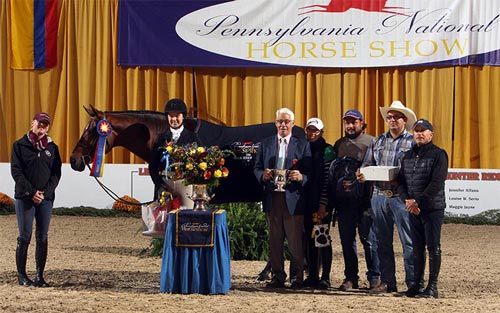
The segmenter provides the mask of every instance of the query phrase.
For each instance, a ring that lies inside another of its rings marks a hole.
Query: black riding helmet
[[[177,98],[173,98],[173,99],[168,100],[165,106],[164,112],[167,114],[171,112],[179,112],[186,116],[187,112],[187,107],[183,100]]]

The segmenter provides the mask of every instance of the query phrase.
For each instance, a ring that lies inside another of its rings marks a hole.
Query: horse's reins
[[[114,192],[108,187],[97,178],[99,177],[92,176],[101,188],[114,200],[125,204],[138,206],[139,205],[148,205],[155,201],[153,201],[137,203],[125,200],[121,198]],[[84,156],[82,154],[82,160],[89,170],[91,172],[91,168],[89,163],[85,162]]]

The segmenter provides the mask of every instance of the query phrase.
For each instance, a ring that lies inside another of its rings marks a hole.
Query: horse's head
[[[104,118],[104,113],[96,109],[91,105],[91,109],[87,109],[84,105],[84,108],[90,116],[90,120],[84,129],[83,133],[80,138],[72,152],[70,159],[70,163],[73,170],[78,171],[84,171],[85,166],[92,163],[98,137],[96,126],[99,121]],[[107,139],[107,147],[109,150],[109,138],[114,135],[110,135]]]
[[[70,157],[70,161],[72,169],[78,171],[83,171],[86,165],[92,163],[96,147],[96,144],[99,136],[96,127],[99,121],[105,119],[111,123],[113,129],[111,134],[106,137],[106,152],[109,152],[114,147],[122,146],[144,160],[149,161],[153,145],[157,135],[167,130],[168,126],[163,113],[152,111],[111,111],[103,112],[98,110],[91,106],[91,109],[84,108],[90,116],[90,120],[83,132]]]

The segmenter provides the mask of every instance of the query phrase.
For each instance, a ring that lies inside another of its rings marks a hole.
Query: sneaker
[[[386,283],[381,282],[380,284],[372,289],[369,290],[369,293],[372,294],[379,294],[386,293],[397,292],[397,288],[388,286]]]
[[[377,279],[373,279],[369,281],[369,288],[370,290],[376,288],[380,283],[380,279],[376,278]]]
[[[279,279],[274,278],[270,281],[272,282],[267,283],[266,286],[268,288],[284,288],[285,285],[284,282],[277,280]]]
[[[317,278],[309,277],[304,280],[303,285],[305,287],[316,287],[318,284],[319,283],[319,279]]]
[[[419,294],[414,297],[418,298],[439,298],[439,295],[437,287],[431,287],[429,286],[423,290],[422,293]]]
[[[331,286],[330,282],[331,281],[322,279],[318,282],[317,287],[318,289],[325,290],[329,289]]]
[[[266,281],[270,279],[271,279],[271,273],[269,272],[262,272],[256,277],[256,281],[260,282],[262,281]]]
[[[405,293],[406,296],[409,297],[415,297],[423,293],[424,289],[420,284],[416,283],[417,284],[413,284]]]
[[[353,282],[348,280],[345,280],[341,286],[340,285],[339,290],[344,291],[350,291],[354,289],[358,289],[359,287],[357,282]]]
[[[299,280],[293,280],[291,283],[290,287],[293,289],[298,290],[298,289],[302,289],[303,287],[303,282]]]

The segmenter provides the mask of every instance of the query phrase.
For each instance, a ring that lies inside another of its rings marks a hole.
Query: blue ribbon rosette
[[[105,151],[106,137],[110,135],[112,131],[112,127],[111,123],[107,120],[103,119],[98,122],[96,126],[97,131],[99,136],[97,141],[96,146],[93,163],[91,171],[90,176],[98,177],[102,177],[103,173],[104,165],[104,159]]]

